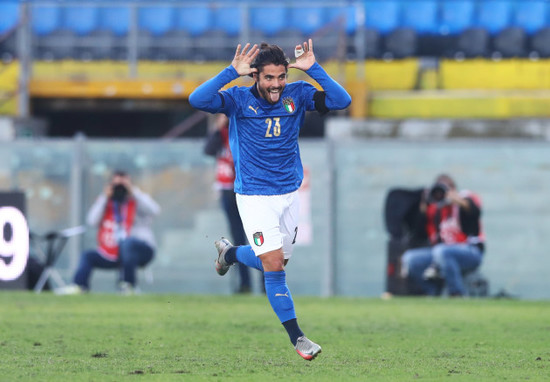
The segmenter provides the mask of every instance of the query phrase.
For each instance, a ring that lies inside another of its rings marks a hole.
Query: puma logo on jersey
[[[257,114],[257,108],[255,109],[251,106],[249,104],[248,108],[255,112],[256,116]]]

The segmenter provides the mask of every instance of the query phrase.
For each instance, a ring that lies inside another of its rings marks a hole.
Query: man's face
[[[111,184],[114,186],[119,184],[123,184],[126,183],[129,178],[127,175],[118,175],[118,174],[112,176]]]
[[[286,85],[286,69],[284,65],[278,65],[270,64],[263,67],[262,71],[258,74],[253,74],[257,84],[257,88],[260,96],[273,105],[278,102],[283,91]]]

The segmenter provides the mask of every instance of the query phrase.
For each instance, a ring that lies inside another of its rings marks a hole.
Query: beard
[[[273,104],[277,103],[280,99],[282,92],[284,89],[284,87],[274,88],[269,88],[265,89],[258,86],[258,89],[260,94],[265,100],[271,104]]]

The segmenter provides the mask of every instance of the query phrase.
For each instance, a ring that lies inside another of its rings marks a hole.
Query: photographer
[[[99,195],[87,214],[87,225],[98,227],[97,242],[97,248],[87,250],[82,253],[77,271],[74,277],[74,284],[56,291],[60,294],[74,294],[89,291],[89,281],[93,268],[120,269],[119,289],[122,293],[129,294],[134,292],[136,284],[136,268],[147,265],[154,257],[156,244],[151,226],[152,218],[160,213],[160,207],[151,197],[132,184],[129,175],[123,171],[115,171],[112,176],[103,193]]]
[[[421,222],[432,246],[407,250],[402,257],[402,277],[408,277],[412,283],[424,293],[428,295],[437,295],[440,291],[441,279],[444,279],[450,296],[465,296],[465,289],[462,277],[463,273],[477,268],[481,263],[484,250],[484,236],[480,220],[481,214],[481,199],[475,193],[466,190],[458,191],[454,181],[449,175],[443,174],[437,177],[434,185],[426,191],[420,204]]]

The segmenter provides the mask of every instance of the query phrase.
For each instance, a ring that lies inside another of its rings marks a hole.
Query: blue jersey
[[[236,178],[234,187],[236,193],[252,195],[271,195],[284,194],[295,191],[300,187],[303,177],[303,171],[298,142],[299,132],[305,117],[305,112],[315,109],[313,96],[317,89],[307,82],[299,81],[285,86],[279,101],[275,104],[271,104],[259,96],[256,87],[233,87],[221,93],[224,99],[224,106],[220,111],[228,115],[230,122],[229,133],[230,145],[235,163]]]
[[[352,102],[349,94],[325,72],[317,62],[306,72],[324,88],[322,101],[315,101],[314,97],[318,90],[312,85],[303,81],[287,83],[277,104],[271,104],[259,95],[255,85],[251,87],[233,87],[223,91],[218,90],[240,76],[232,66],[227,67],[215,77],[199,86],[189,97],[189,101],[194,108],[213,113],[225,113],[230,119],[229,133],[230,145],[235,164],[236,177],[234,186],[237,193],[249,195],[280,195],[295,191],[300,187],[303,177],[303,171],[298,143],[299,131],[303,123],[306,111],[318,109],[334,110],[346,108]]]

